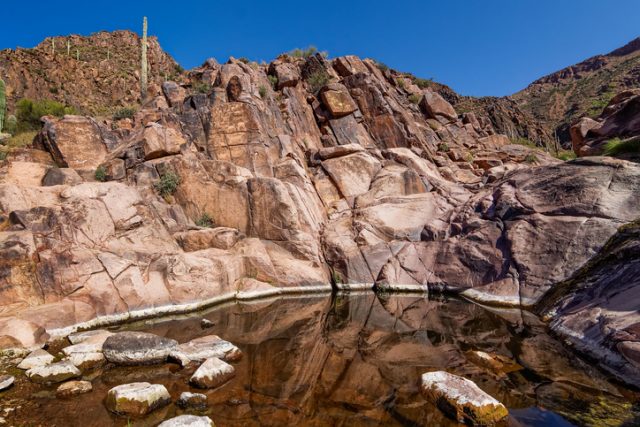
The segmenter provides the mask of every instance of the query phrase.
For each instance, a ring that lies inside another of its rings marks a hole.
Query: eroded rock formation
[[[189,73],[187,83],[168,82],[150,91],[147,103],[132,119],[116,120],[68,116],[61,119],[45,118],[45,126],[31,149],[13,151],[0,168],[0,296],[3,302],[0,332],[2,347],[39,345],[51,335],[66,333],[75,327],[192,309],[220,300],[331,288],[376,288],[453,291],[491,304],[532,306],[596,255],[618,228],[640,215],[640,165],[620,160],[596,158],[565,163],[519,145],[513,145],[484,121],[458,114],[443,96],[379,68],[371,61],[349,56],[329,61],[319,56],[305,59],[282,57],[267,67],[231,60],[222,66],[212,59]]]

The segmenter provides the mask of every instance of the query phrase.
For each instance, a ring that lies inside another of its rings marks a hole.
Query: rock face
[[[3,78],[7,87],[7,102],[9,111],[13,114],[15,103],[22,98],[39,99],[52,99],[68,104],[85,113],[95,113],[116,107],[127,107],[139,102],[140,86],[138,73],[140,61],[140,37],[132,31],[117,31],[113,32],[101,32],[86,36],[73,35],[47,38],[34,48],[3,49],[0,53],[0,66],[3,70]],[[148,37],[149,82],[159,84],[163,81],[161,75],[176,75],[176,63],[168,54],[163,51],[155,37]],[[52,53],[52,42],[56,51]],[[67,53],[67,42],[70,48]]]
[[[501,403],[483,391],[473,382],[461,377],[441,371],[424,373],[421,378],[421,390],[424,396],[444,412],[459,422],[474,425],[493,425],[507,417],[508,411]]]
[[[577,121],[570,129],[573,149],[579,157],[601,155],[607,147],[607,143],[615,138],[619,139],[629,144],[629,149],[611,152],[615,156],[631,160],[640,161],[640,88],[622,92],[613,97],[600,116],[595,120],[588,117],[584,117]]]
[[[310,58],[281,57],[268,67],[230,59],[225,65],[210,60],[174,81],[150,88],[149,99],[130,119],[101,121],[82,116],[48,119],[30,151],[39,155],[17,154],[0,164],[0,334],[2,348],[39,346],[51,335],[64,337],[79,327],[95,327],[113,322],[191,310],[222,301],[318,290],[366,288],[456,292],[488,304],[531,307],[598,254],[618,228],[640,216],[639,166],[620,160],[592,158],[563,163],[538,150],[511,144],[507,136],[498,134],[489,121],[468,112],[459,115],[446,96],[434,88],[421,88],[405,75],[353,56],[330,60],[317,55]],[[118,363],[151,363],[165,360],[178,344],[155,338],[126,339],[121,335],[107,338],[103,347],[105,359]],[[83,182],[52,175],[50,187],[40,185],[54,162],[76,172]],[[98,361],[99,351],[69,351],[79,365],[83,356]],[[200,348],[186,349],[175,357],[187,364]],[[203,354],[194,358],[225,357],[203,345]],[[104,182],[96,182],[95,169],[104,169]],[[317,88],[317,75],[327,83]]]
[[[104,342],[102,349],[105,358],[110,362],[123,365],[132,365],[161,363],[167,360],[168,356],[177,346],[177,342],[174,340],[157,336],[152,334],[140,332],[122,332],[109,336]]]
[[[143,382],[124,384],[110,389],[107,396],[105,404],[110,411],[122,415],[127,415],[140,416],[145,415],[153,411],[170,403],[171,398],[166,388],[162,385]]]
[[[213,357],[208,359],[198,368],[190,379],[190,383],[195,386],[201,388],[214,388],[223,384],[235,376],[235,370],[232,366],[217,358]]]

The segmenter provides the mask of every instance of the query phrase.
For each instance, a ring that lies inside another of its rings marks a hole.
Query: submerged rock
[[[171,398],[165,386],[158,384],[152,384],[144,382],[133,383],[120,385],[109,390],[106,400],[106,407],[112,412],[123,415],[130,415],[139,416],[148,414],[154,410],[170,403]]]
[[[158,427],[213,427],[214,425],[213,421],[209,417],[205,416],[182,415],[170,419],[165,421],[158,425]]]
[[[81,373],[76,366],[75,366],[69,361],[63,361],[44,366],[40,366],[29,369],[26,373],[27,377],[32,381],[38,383],[55,383],[64,381],[69,379],[81,377]]]
[[[190,383],[196,387],[205,388],[216,388],[235,376],[235,370],[232,366],[217,358],[213,357],[206,360],[196,371],[190,379]]]
[[[203,394],[199,393],[183,392],[176,403],[179,407],[184,408],[193,408],[199,410],[204,410],[207,406],[207,396]]]
[[[172,351],[176,348],[178,344],[175,340],[158,336],[150,333],[126,331],[109,336],[105,341],[102,348],[104,356],[109,362],[124,365],[152,364],[165,362]]]
[[[15,381],[15,377],[10,375],[1,375],[0,378],[0,391],[4,390],[12,386]]]
[[[57,389],[55,394],[59,397],[68,397],[85,393],[92,391],[92,386],[91,382],[87,381],[71,381],[61,384]]]
[[[177,348],[171,351],[170,357],[179,361],[182,367],[192,362],[202,362],[210,358],[218,358],[228,362],[240,359],[242,355],[241,351],[234,345],[216,335],[210,335],[195,339],[186,343],[178,345]]]
[[[424,373],[421,378],[421,388],[422,394],[447,415],[458,421],[475,425],[493,425],[506,417],[508,412],[504,405],[480,389],[476,384],[469,380],[443,371]]]
[[[32,352],[19,363],[17,367],[20,369],[27,370],[33,368],[50,364],[55,360],[54,356],[42,349],[39,349]]]

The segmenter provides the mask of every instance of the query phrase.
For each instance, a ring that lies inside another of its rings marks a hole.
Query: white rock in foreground
[[[421,378],[421,388],[422,394],[446,414],[463,423],[470,423],[474,425],[492,425],[505,418],[509,414],[505,406],[482,390],[473,382],[467,379],[442,371],[424,373]]]
[[[152,384],[145,382],[138,382],[117,386],[109,390],[106,401],[107,409],[117,414],[128,415],[146,415],[154,410],[170,403],[171,398],[165,386],[158,384]]]
[[[170,357],[179,361],[183,367],[192,362],[202,362],[210,358],[217,358],[228,362],[239,360],[242,355],[241,351],[234,345],[216,335],[207,335],[179,345],[171,352]]]
[[[82,373],[69,361],[63,361],[45,366],[40,366],[29,369],[26,373],[27,377],[32,381],[38,383],[52,383],[61,382],[70,379],[80,377]]]
[[[55,394],[59,397],[67,397],[85,393],[92,391],[92,386],[91,382],[87,381],[71,381],[61,384],[57,389]]]
[[[179,407],[183,408],[206,409],[207,405],[207,396],[200,393],[182,392],[177,402],[176,403]]]
[[[33,368],[50,364],[54,361],[55,357],[43,349],[39,349],[32,352],[20,362],[17,366],[20,369],[27,370]]]
[[[10,375],[3,375],[1,376],[0,377],[0,391],[4,390],[12,386],[16,378]]]
[[[214,424],[210,418],[206,416],[182,415],[170,419],[165,421],[158,425],[158,427],[213,427]]]
[[[196,370],[190,380],[191,384],[197,387],[204,388],[214,388],[224,383],[235,376],[235,370],[232,366],[217,358],[209,358]]]

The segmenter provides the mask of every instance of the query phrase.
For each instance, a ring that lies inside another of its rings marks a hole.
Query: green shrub
[[[9,115],[6,119],[4,124],[4,128],[3,131],[12,135],[15,135],[17,131],[17,120],[16,116],[12,115]]]
[[[449,145],[446,143],[442,143],[438,144],[438,151],[444,152],[448,152],[450,149]]]
[[[556,158],[565,161],[571,160],[576,158],[576,153],[572,150],[561,150],[556,154]]]
[[[421,100],[421,96],[416,94],[411,94],[408,98],[410,102],[417,105],[420,101]]]
[[[288,53],[291,56],[297,58],[308,58],[314,55],[318,52],[318,49],[314,46],[310,46],[305,49],[302,49],[298,48],[294,49]]]
[[[123,107],[125,108],[118,109],[113,115],[113,120],[116,120],[115,121],[127,118],[130,119],[135,115],[136,111],[137,110],[133,107]]]
[[[383,72],[385,72],[390,69],[389,68],[385,63],[375,60],[374,61],[375,65]]]
[[[205,82],[196,81],[198,82],[192,82],[192,88],[194,92],[199,93],[209,93],[211,90],[211,85]]]
[[[524,160],[528,163],[533,164],[538,162],[538,159],[536,155],[532,153],[530,153],[526,155]]]
[[[468,163],[472,163],[474,161],[474,157],[472,153],[471,152],[467,152],[464,157],[465,159]]]
[[[263,85],[262,84],[259,88],[259,94],[261,98],[265,98],[267,94],[267,88]]]
[[[268,79],[272,86],[275,91],[277,88],[278,79],[276,76],[272,75],[268,75]]]
[[[249,59],[245,57],[240,57],[242,58],[238,58],[238,62],[239,61],[245,64],[249,64],[250,60]]]
[[[615,156],[628,153],[640,153],[640,139],[634,138],[626,140],[622,140],[619,138],[613,138],[607,142],[604,148],[604,155],[609,156]]]
[[[401,77],[397,78],[396,79],[396,83],[399,88],[404,89],[405,87],[405,82],[404,78],[399,78]]]
[[[105,167],[101,165],[96,169],[96,170],[94,175],[96,180],[101,182],[105,182],[107,179],[107,172]]]
[[[208,213],[204,212],[201,216],[201,217],[196,220],[196,225],[200,227],[209,228],[213,228],[214,224],[213,220]]]
[[[19,100],[16,104],[17,132],[21,132],[33,130],[39,130],[41,126],[40,118],[47,115],[61,117],[67,114],[75,114],[75,109],[58,102],[51,100],[32,100],[27,98]]]
[[[31,144],[38,133],[38,131],[27,131],[25,132],[17,133],[7,140],[5,144],[9,147],[22,147],[27,146]]]
[[[512,144],[516,144],[526,146],[530,148],[539,148],[536,144],[529,140],[529,139],[521,137],[517,137],[515,138],[511,138],[511,142]]]
[[[185,71],[183,67],[181,65],[177,64],[176,64],[174,68],[175,75],[176,74],[181,74]]]
[[[169,171],[161,175],[160,180],[154,184],[157,191],[164,197],[168,196],[174,193],[181,181],[179,176],[173,172]]]
[[[332,269],[331,274],[331,278],[333,283],[337,285],[342,283],[342,279],[340,274],[336,271]]]
[[[6,158],[8,154],[8,152],[6,151],[0,151],[0,161],[4,161]]]
[[[313,73],[308,77],[307,82],[312,92],[316,93],[324,86],[329,82],[330,78],[329,74],[323,70],[318,70]]]
[[[422,89],[430,87],[433,83],[433,79],[425,79],[414,77],[413,81],[418,87]]]

